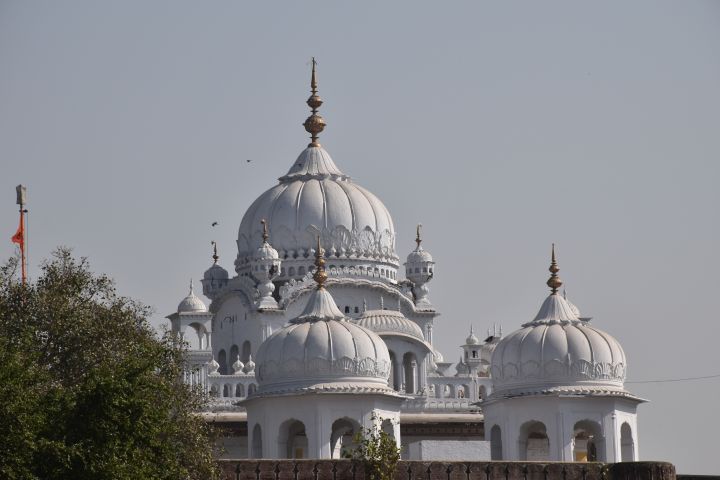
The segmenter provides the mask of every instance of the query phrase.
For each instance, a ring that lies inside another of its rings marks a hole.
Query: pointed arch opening
[[[546,461],[550,460],[550,445],[545,424],[539,421],[530,421],[525,423],[520,427],[519,444],[518,449],[520,460],[535,461]]]
[[[502,460],[502,434],[501,429],[498,425],[494,425],[491,429],[490,433],[491,453],[491,460]]]
[[[251,453],[251,458],[263,458],[262,447],[262,430],[260,424],[255,424],[252,434]]]
[[[330,445],[331,451],[331,458],[335,459],[344,458],[350,458],[353,452],[358,446],[355,440],[357,434],[362,430],[360,425],[356,420],[344,417],[333,422],[331,429]]]
[[[308,441],[304,423],[295,419],[289,419],[280,426],[279,433],[279,440],[278,451],[280,455],[286,455],[282,458],[302,459],[307,457],[308,445]]]
[[[601,461],[605,461],[604,450],[604,440],[601,427],[598,422],[589,420],[583,420],[578,422],[574,425],[573,438],[573,458],[575,462]]]
[[[623,422],[621,426],[620,432],[621,454],[621,462],[630,462],[635,461],[635,446],[631,426],[627,422]]]

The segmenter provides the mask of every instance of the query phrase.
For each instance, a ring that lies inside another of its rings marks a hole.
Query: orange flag
[[[17,231],[13,237],[11,238],[12,242],[18,244],[23,251],[24,249],[24,238],[25,234],[24,221],[24,216],[21,214],[19,226]]]

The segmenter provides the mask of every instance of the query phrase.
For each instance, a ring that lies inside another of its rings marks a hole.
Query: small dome
[[[192,281],[191,280],[189,293],[179,304],[177,310],[178,313],[203,313],[207,312],[207,308],[203,301],[198,297],[194,294]]]
[[[390,361],[388,349],[383,341],[376,333],[348,321],[338,309],[333,298],[325,288],[319,288],[312,293],[303,313],[284,327],[276,331],[261,344],[257,353],[259,394],[296,392],[320,386],[324,388],[370,388],[377,392],[391,392],[387,385],[390,371]]]
[[[393,310],[371,310],[363,313],[356,322],[357,325],[368,329],[380,335],[387,334],[397,334],[411,336],[420,340],[424,341],[423,333],[419,325],[411,320],[407,319],[401,312]]]
[[[277,260],[279,257],[278,253],[268,242],[263,242],[261,246],[257,249],[253,260]]]
[[[568,303],[561,295],[551,294],[543,303],[535,319],[499,341],[491,355],[491,374],[495,391],[510,394],[522,394],[539,393],[556,390],[623,390],[623,384],[626,374],[626,358],[623,350],[616,339],[579,318]]]
[[[206,280],[227,280],[229,277],[228,271],[216,263],[214,263],[211,267],[206,270],[203,277]]]
[[[429,252],[424,250],[421,246],[419,246],[409,254],[407,258],[407,263],[422,263],[433,262],[433,257]]]
[[[476,345],[480,344],[480,341],[476,335],[474,334],[472,326],[471,327],[470,333],[469,335],[466,339],[466,345]]]
[[[213,375],[217,374],[220,367],[219,363],[213,358],[208,362],[208,373],[209,375]]]
[[[248,361],[245,365],[243,369],[243,372],[248,373],[253,373],[255,370],[256,365],[254,361],[252,359],[252,355],[249,355]]]
[[[233,372],[234,374],[238,374],[242,373],[245,366],[241,360],[240,361],[240,356],[238,355],[235,362],[232,364]]]

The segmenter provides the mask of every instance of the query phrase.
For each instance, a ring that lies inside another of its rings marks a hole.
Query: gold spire
[[[318,290],[323,289],[325,283],[327,279],[327,274],[325,268],[324,249],[322,249],[320,242],[320,237],[318,234],[317,241],[317,245],[315,259],[315,264],[316,268],[312,278],[317,282],[318,286]]]
[[[552,245],[552,251],[551,264],[549,270],[551,273],[551,277],[548,279],[547,284],[551,289],[553,295],[557,295],[558,289],[562,286],[563,282],[556,273],[560,271],[556,261],[554,243]]]
[[[266,243],[268,242],[269,237],[267,225],[267,222],[264,218],[263,220],[262,218],[261,223],[263,226],[263,235],[262,233],[263,242]]]
[[[213,253],[212,257],[215,265],[216,264],[219,258],[219,257],[217,253],[217,245],[215,241],[211,241],[211,245],[213,246]]]
[[[307,101],[308,106],[312,109],[312,115],[308,117],[303,124],[307,132],[311,133],[311,143],[307,146],[312,147],[319,147],[321,144],[317,142],[319,133],[323,131],[326,125],[324,119],[319,115],[317,113],[318,108],[322,105],[323,101],[317,94],[316,65],[317,63],[314,57],[312,57],[311,94]]]
[[[416,231],[416,239],[415,241],[419,250],[420,246],[420,245],[422,241],[420,232],[422,225],[423,224],[417,224]]]

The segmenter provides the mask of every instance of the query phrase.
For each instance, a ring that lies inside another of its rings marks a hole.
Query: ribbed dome
[[[283,257],[300,261],[306,259],[309,267],[311,262],[317,235],[321,235],[322,245],[330,257],[354,260],[364,259],[398,267],[398,260],[395,251],[395,232],[391,216],[381,201],[371,193],[353,182],[339,170],[328,153],[321,146],[310,146],[303,151],[285,176],[281,177],[279,184],[265,192],[252,204],[243,217],[238,234],[238,256],[235,269],[240,273],[262,243],[261,219],[267,219],[273,246]]]
[[[566,300],[561,295],[553,294],[545,300],[534,320],[523,325],[523,327],[500,340],[492,354],[491,361],[491,374],[495,392],[502,394],[528,394],[562,390],[568,391],[617,390],[622,391],[626,372],[626,357],[618,341],[608,334],[592,326],[586,321],[580,320]]]
[[[420,246],[417,247],[417,248],[409,253],[407,259],[407,263],[417,263],[432,262],[433,258],[431,254]]]
[[[345,388],[350,387],[371,388],[377,391],[390,391],[387,385],[390,369],[389,352],[383,340],[374,332],[345,320],[328,291],[321,288],[313,292],[302,315],[267,338],[260,346],[257,353],[257,377],[260,387],[259,394],[273,393],[287,393],[301,391],[321,385],[325,388],[332,387]]]
[[[203,313],[207,312],[207,308],[203,301],[198,297],[194,294],[192,282],[191,281],[189,294],[180,302],[177,308],[177,313]]]
[[[371,310],[363,313],[356,322],[356,324],[380,334],[395,334],[408,335],[418,339],[424,341],[423,332],[418,324],[406,318],[401,312],[392,310]]]
[[[229,277],[228,271],[216,263],[214,263],[211,267],[206,270],[203,277],[206,280],[227,280]]]

